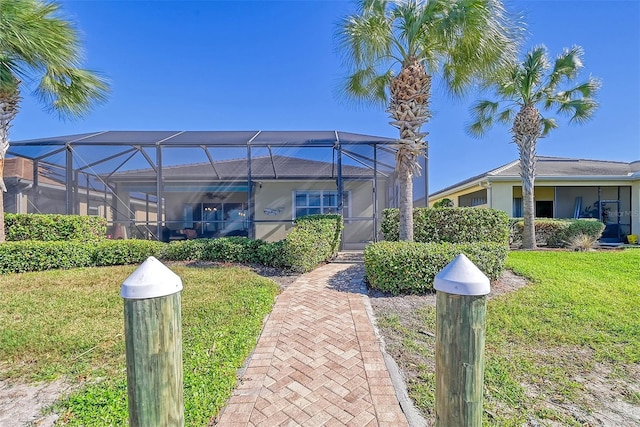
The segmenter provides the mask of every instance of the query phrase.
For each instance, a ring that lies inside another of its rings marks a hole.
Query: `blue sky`
[[[110,81],[113,89],[108,101],[79,121],[62,121],[46,112],[28,92],[23,93],[23,104],[11,130],[11,140],[18,140],[108,130],[338,130],[391,137],[397,136],[381,105],[358,105],[344,101],[338,94],[339,83],[344,74],[334,37],[337,21],[355,10],[351,1],[141,1],[73,0],[60,2],[67,16],[78,23],[85,49],[85,67],[102,72]],[[539,155],[626,161],[640,160],[640,1],[545,0],[541,1],[511,1],[509,9],[523,12],[528,28],[527,47],[544,43],[553,55],[577,43],[585,49],[583,78],[590,74],[603,79],[599,95],[600,107],[592,121],[578,127],[561,120],[561,127],[538,144]],[[453,99],[436,80],[431,105],[434,114],[428,125],[430,192],[517,159],[517,152],[506,127],[497,127],[481,140],[470,137],[463,131],[470,118],[468,108],[479,95],[472,93],[463,99]]]

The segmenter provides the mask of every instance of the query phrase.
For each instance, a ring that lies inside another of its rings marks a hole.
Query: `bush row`
[[[47,242],[39,241],[28,241],[6,242],[0,245],[0,273],[13,273],[94,266],[120,265],[140,263],[150,256],[161,256],[164,244],[155,241],[137,240],[123,240],[113,241],[105,240],[100,242],[58,241]]]
[[[542,219],[538,218],[534,220],[537,246],[560,247],[565,247],[567,243],[577,236],[581,234],[587,235],[596,240],[600,238],[605,228],[605,224],[595,219]],[[524,222],[522,218],[510,219],[510,228],[509,242],[512,247],[519,248],[522,244],[522,235],[524,227]]]
[[[69,241],[63,242],[24,241],[16,242],[6,242],[0,245],[0,273],[38,271],[49,269],[132,264],[140,263],[150,256],[168,260],[196,260],[247,263],[258,263],[299,272],[306,272],[334,257],[338,252],[343,224],[342,216],[336,215],[315,215],[298,219],[294,228],[284,240],[272,243],[240,237],[227,237],[215,239],[200,239],[179,241],[167,244],[161,242],[142,240],[107,240],[92,242]]]
[[[478,242],[493,242],[507,244],[509,237],[509,219],[505,212],[492,209],[468,208],[446,208],[414,208],[414,241],[426,243],[435,242],[463,243]],[[385,241],[397,241],[399,237],[399,210],[390,208],[383,211],[383,218],[381,226]]]
[[[384,241],[368,245],[364,253],[365,269],[367,280],[372,288],[391,293],[395,295],[402,293],[421,294],[432,291],[435,276],[439,272],[458,255],[463,253],[488,277],[492,280],[499,278],[503,271],[503,267],[508,253],[508,246],[502,243],[488,242],[480,242],[461,244],[444,243],[388,242]]]
[[[328,261],[338,253],[343,225],[343,218],[338,215],[312,215],[297,219],[294,227],[283,241],[275,242],[266,242],[259,240],[252,240],[242,237],[232,237],[209,240],[188,240],[171,243],[164,252],[164,258],[171,260],[198,260],[249,263],[258,263],[274,267],[282,268],[298,272],[309,272],[319,264]]]
[[[48,241],[95,241],[104,239],[106,235],[107,223],[105,218],[90,216],[51,214],[16,214],[6,213],[5,218],[5,237],[7,241],[23,241],[27,240]]]

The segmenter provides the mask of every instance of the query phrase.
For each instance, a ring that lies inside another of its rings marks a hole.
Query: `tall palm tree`
[[[9,145],[9,129],[18,112],[22,89],[27,88],[44,103],[49,110],[57,113],[62,117],[77,117],[88,111],[92,104],[104,100],[108,91],[108,84],[101,77],[90,71],[80,68],[81,53],[78,34],[72,23],[61,17],[59,5],[53,2],[36,0],[0,0],[0,243],[5,241],[3,197],[7,189],[3,179],[4,173],[4,161]],[[29,83],[38,81],[36,88],[30,88]]]
[[[479,78],[489,74],[514,56],[514,39],[517,34],[500,0],[399,0],[395,1],[373,0],[358,0],[358,13],[345,18],[340,22],[337,34],[341,50],[350,69],[343,90],[348,97],[360,100],[385,103],[392,125],[399,130],[396,159],[396,173],[400,189],[400,240],[413,240],[413,176],[420,173],[419,157],[426,154],[427,143],[425,139],[428,133],[422,130],[422,126],[429,120],[432,77],[439,74],[452,94],[460,95]]]
[[[535,230],[534,187],[536,172],[536,147],[538,138],[543,137],[558,126],[554,117],[543,116],[539,110],[569,117],[569,122],[583,123],[591,118],[598,105],[595,99],[595,95],[601,83],[597,78],[589,77],[586,81],[576,84],[575,80],[583,66],[583,50],[578,45],[563,51],[551,64],[545,46],[537,46],[528,52],[522,62],[515,62],[502,73],[498,74],[491,87],[494,91],[498,101],[480,100],[471,108],[475,121],[467,128],[473,136],[481,136],[496,122],[512,125],[511,132],[519,153],[522,183],[524,227],[523,238],[523,249],[536,249]]]

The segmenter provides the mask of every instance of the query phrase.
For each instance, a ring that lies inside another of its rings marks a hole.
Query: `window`
[[[513,201],[513,217],[516,218],[521,218],[523,215],[523,211],[522,198],[514,198]]]
[[[536,218],[554,218],[553,211],[553,201],[536,201],[535,204]]]
[[[319,191],[295,191],[294,198],[294,206],[295,218],[308,215],[319,214],[330,214],[338,212],[338,191]],[[343,192],[343,216],[348,218],[348,192]]]

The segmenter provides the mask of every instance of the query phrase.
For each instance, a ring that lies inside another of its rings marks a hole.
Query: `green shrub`
[[[214,261],[244,263],[255,263],[259,262],[258,252],[258,248],[264,244],[264,241],[249,239],[245,237],[233,236],[207,240],[204,247],[202,257],[203,260]]]
[[[433,208],[439,208],[454,207],[454,201],[448,198],[445,198],[438,201],[433,204]]]
[[[179,241],[168,244],[154,241],[133,239],[125,240],[102,240],[89,243],[70,240],[65,242],[40,242],[36,241],[8,242],[0,246],[0,272],[10,272],[37,271],[58,268],[68,268],[93,265],[98,266],[120,265],[141,263],[150,256],[155,256],[161,259],[174,261],[197,260],[244,263],[258,263],[274,267],[283,268],[298,272],[307,272],[336,255],[339,248],[343,223],[342,217],[338,215],[314,215],[297,219],[295,226],[284,241],[271,243],[240,237],[226,237],[215,239],[199,239]],[[29,221],[22,219],[19,226],[15,228],[17,235],[26,236],[26,233],[18,231]],[[41,215],[46,218],[38,223],[43,224],[58,216]]]
[[[17,242],[6,242],[0,245],[0,273],[17,273],[33,271],[39,271],[55,269],[65,269],[89,266],[92,264],[92,255],[94,247],[92,243],[74,242],[52,242],[30,241],[19,241]]]
[[[285,268],[284,253],[285,240],[274,242],[266,242],[257,249],[257,253],[258,263],[277,268]]]
[[[258,239],[249,239],[245,237],[234,236],[232,237],[224,237],[213,239],[204,239],[186,240],[173,242],[166,246],[162,255],[164,259],[178,261],[193,260],[245,263],[259,263],[268,264],[268,259],[264,259],[260,254],[260,248],[268,243]]]
[[[485,242],[507,243],[509,238],[509,220],[507,214],[498,210],[482,208],[415,208],[414,213],[414,241],[423,243],[438,242],[460,243]],[[397,208],[383,210],[383,218],[381,228],[386,241],[397,241],[399,237],[399,213]]]
[[[605,228],[605,224],[595,219],[579,219],[570,222],[569,226],[565,230],[562,237],[562,241],[571,241],[575,236],[584,235],[596,240],[600,239]]]
[[[93,253],[92,265],[99,266],[124,265],[144,262],[150,256],[161,257],[165,244],[157,241],[130,239],[128,240],[106,240],[96,243]]]
[[[579,234],[574,236],[569,240],[565,241],[565,245],[569,250],[581,252],[585,252],[595,250],[598,246],[598,241],[592,236],[584,234]]]
[[[13,241],[35,240],[40,241],[67,241],[71,240],[84,241],[97,241],[105,238],[106,234],[107,224],[106,219],[100,217],[90,216],[51,214],[13,214],[7,213],[5,216],[5,225],[6,241]]]
[[[328,261],[336,255],[339,249],[343,224],[343,218],[339,215],[310,215],[299,218],[295,221],[295,226],[288,234],[281,246],[281,252],[277,257],[276,262],[281,263],[281,267],[298,272],[309,272],[319,264]]]
[[[432,291],[434,278],[442,269],[458,255],[463,253],[488,277],[492,280],[499,278],[503,271],[503,267],[508,253],[508,248],[505,244],[490,242],[480,242],[464,244],[438,243],[388,242],[384,241],[368,245],[364,253],[365,269],[367,280],[372,288],[391,293],[395,295],[403,293],[416,294],[421,294]]]
[[[561,247],[565,247],[567,242],[571,241],[575,237],[582,234],[589,236],[595,240],[599,239],[605,227],[603,223],[594,219],[556,219],[536,218],[535,220],[536,246]],[[512,247],[520,247],[522,243],[522,235],[524,227],[524,221],[520,218],[515,218],[510,220],[510,233],[509,242]]]
[[[201,239],[195,239],[193,240],[187,240],[175,241],[165,245],[162,254],[162,258],[166,260],[177,261],[190,261],[203,259],[203,256],[207,240]]]

